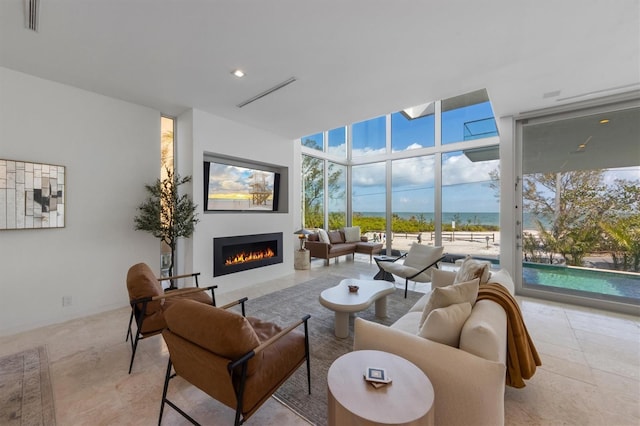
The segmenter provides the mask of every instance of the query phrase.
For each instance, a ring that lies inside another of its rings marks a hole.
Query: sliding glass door
[[[570,297],[632,305],[640,305],[640,108],[637,103],[591,109],[575,113],[529,120],[518,125],[522,136],[522,244],[522,281],[524,290],[540,291]]]

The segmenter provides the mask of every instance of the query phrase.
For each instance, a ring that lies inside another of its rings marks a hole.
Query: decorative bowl
[[[349,291],[350,292],[354,293],[358,291],[359,287],[360,286],[354,285],[348,285]]]

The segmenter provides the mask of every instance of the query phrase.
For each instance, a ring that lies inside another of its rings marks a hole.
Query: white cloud
[[[466,183],[481,182],[490,180],[489,173],[493,170],[499,168],[499,160],[494,160],[472,163],[461,151],[455,155],[447,155],[443,162],[442,169],[443,181],[443,185],[453,185]]]

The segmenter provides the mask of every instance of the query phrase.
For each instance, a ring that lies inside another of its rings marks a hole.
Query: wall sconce
[[[294,234],[299,236],[300,246],[300,251],[304,251],[305,250],[304,246],[304,242],[306,238],[306,235],[309,235],[313,233],[303,228],[294,232]]]

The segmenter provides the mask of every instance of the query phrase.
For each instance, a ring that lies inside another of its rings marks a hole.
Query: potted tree
[[[149,197],[138,207],[139,214],[134,217],[135,229],[149,232],[158,238],[170,248],[171,254],[168,268],[169,276],[173,276],[173,269],[177,240],[181,237],[189,238],[194,232],[195,224],[199,221],[196,211],[197,207],[186,194],[179,195],[179,186],[191,181],[191,176],[182,177],[166,167],[166,178],[157,180],[153,185],[144,185]],[[175,288],[173,281],[170,288]]]

